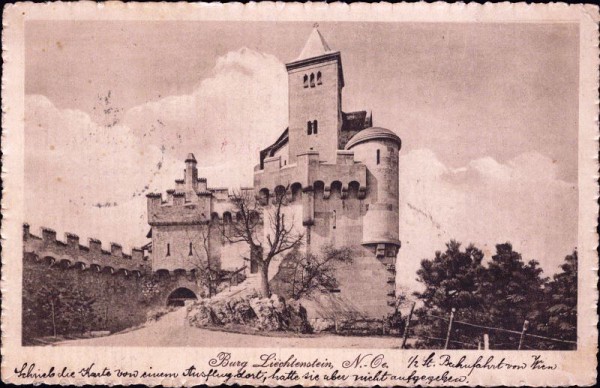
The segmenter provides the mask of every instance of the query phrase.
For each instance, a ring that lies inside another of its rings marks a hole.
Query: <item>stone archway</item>
[[[193,291],[185,287],[181,287],[176,289],[170,293],[167,299],[167,306],[185,306],[185,301],[190,300],[196,300],[198,299],[196,295]]]

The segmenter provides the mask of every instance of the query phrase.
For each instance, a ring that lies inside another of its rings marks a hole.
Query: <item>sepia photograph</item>
[[[371,368],[388,366],[372,352],[386,352],[386,362],[413,368],[437,365],[465,377],[399,377],[382,384],[476,384],[455,354],[491,354],[469,364],[472,370],[555,370],[558,366],[539,357],[563,351],[562,358],[597,344],[581,341],[581,272],[590,270],[578,261],[579,254],[594,255],[595,245],[582,238],[582,215],[598,214],[582,181],[597,173],[597,159],[581,162],[583,142],[597,149],[596,135],[582,135],[582,102],[582,28],[577,20],[401,21],[305,16],[297,20],[282,18],[211,18],[204,20],[151,17],[69,17],[24,19],[22,26],[22,149],[22,209],[18,218],[22,245],[15,316],[20,314],[19,346],[32,352],[110,352],[114,349],[204,349],[211,371],[194,374],[199,365],[181,365],[183,372],[145,375],[154,378],[204,377],[198,384],[216,384],[222,368],[243,366],[223,381],[271,385],[293,380],[294,367],[307,373],[294,384],[318,384],[318,368],[347,372],[344,368],[361,368],[365,356]],[[54,377],[31,361],[7,366],[19,378]],[[280,368],[265,380],[237,358],[265,348],[279,349],[255,357],[254,368]],[[137,379],[139,372],[102,372],[99,361],[76,376]],[[340,369],[328,351],[371,349],[348,357]],[[336,383],[380,384],[387,371]],[[528,357],[524,363],[494,355],[494,351]],[[114,4],[113,11],[131,12]],[[305,357],[291,350],[305,348]]]
[[[32,221],[24,226],[23,341],[34,346],[54,342],[94,345],[210,345],[212,340],[244,346],[262,345],[258,332],[278,332],[277,346],[360,346],[374,341],[390,347],[534,349],[576,349],[577,285],[577,141],[578,31],[575,25],[440,25],[356,23],[220,23],[103,22],[83,23],[40,21],[26,26],[25,214]],[[79,339],[112,334],[105,339]]]

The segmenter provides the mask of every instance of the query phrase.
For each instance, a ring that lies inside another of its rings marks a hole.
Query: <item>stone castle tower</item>
[[[372,116],[365,111],[342,112],[342,92],[344,81],[341,53],[332,49],[315,27],[299,57],[286,65],[289,83],[289,126],[274,144],[261,151],[259,165],[255,168],[254,188],[264,199],[285,187],[290,187],[291,207],[296,214],[295,219],[301,219],[306,238],[305,248],[316,253],[325,245],[355,247],[357,254],[352,264],[340,266],[336,271],[340,289],[332,290],[331,298],[321,298],[313,308],[321,315],[331,314],[336,306],[357,315],[382,317],[395,300],[395,261],[400,244],[399,235],[399,175],[398,160],[401,140],[395,133],[387,129],[372,126]]]
[[[346,112],[342,111],[342,93],[344,81],[341,53],[332,49],[315,26],[299,57],[286,65],[289,85],[289,125],[275,142],[261,151],[254,173],[253,191],[267,210],[275,193],[288,188],[289,202],[285,210],[305,237],[303,248],[316,254],[325,246],[352,247],[356,254],[351,263],[341,265],[335,269],[339,287],[306,303],[310,314],[327,317],[343,314],[354,316],[380,318],[389,312],[395,301],[395,263],[400,244],[399,235],[399,179],[398,156],[401,145],[401,139],[391,130],[372,126],[372,116],[366,111]],[[191,153],[187,158],[184,179],[176,181],[176,189],[167,191],[166,201],[160,194],[148,194],[148,214],[152,240],[151,262],[153,270],[190,271],[189,257],[196,246],[195,241],[202,241],[209,220],[232,222],[232,209],[227,189],[208,189],[205,179],[198,178],[195,159]],[[215,238],[210,240],[211,253],[220,265],[226,260],[244,255],[245,246],[227,244]],[[270,269],[276,280],[286,276],[284,267]]]

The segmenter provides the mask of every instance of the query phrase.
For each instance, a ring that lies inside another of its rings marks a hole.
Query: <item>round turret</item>
[[[367,196],[365,201],[368,205],[368,209],[364,218],[363,229],[363,245],[376,245],[380,244],[400,246],[399,235],[399,169],[398,165],[399,151],[401,147],[401,139],[393,132],[387,129],[376,127],[372,127],[361,131],[350,139],[345,148],[354,152],[354,158],[367,166]]]

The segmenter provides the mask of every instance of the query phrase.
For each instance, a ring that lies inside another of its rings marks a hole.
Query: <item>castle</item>
[[[304,237],[301,251],[318,254],[324,246],[350,247],[354,253],[351,262],[340,263],[334,268],[337,287],[302,301],[313,323],[318,319],[356,318],[379,319],[389,314],[395,305],[396,258],[399,248],[399,169],[398,162],[401,140],[393,131],[373,126],[371,115],[366,111],[342,112],[342,92],[344,81],[341,53],[331,49],[315,26],[299,57],[286,65],[289,85],[289,125],[274,143],[260,151],[258,164],[254,168],[253,188],[242,188],[241,192],[258,200],[266,213],[279,195],[286,195],[285,216]],[[55,231],[43,227],[39,237],[31,233],[27,224],[23,226],[24,267],[23,272],[23,305],[43,305],[48,296],[40,294],[40,286],[87,295],[94,300],[94,327],[117,330],[143,322],[151,309],[220,292],[220,297],[228,297],[235,287],[255,288],[257,268],[246,242],[231,243],[223,237],[222,229],[239,220],[228,188],[210,188],[205,179],[198,176],[197,161],[191,152],[186,158],[183,179],[175,180],[175,188],[167,191],[166,197],[155,193],[146,194],[150,243],[126,255],[119,244],[111,243],[110,251],[103,249],[101,241],[91,238],[87,246],[81,244],[77,235],[67,233],[64,241],[57,240]],[[48,334],[48,317],[44,309],[26,308],[24,312],[24,338]],[[272,261],[269,271],[274,286],[286,277],[285,256]],[[220,286],[209,290],[197,280],[206,272],[218,274]],[[256,233],[267,239],[269,218],[263,215]],[[249,273],[247,279],[238,284],[242,279],[241,271]],[[274,291],[284,295],[285,289],[281,287]],[[229,280],[229,291],[223,280]]]
[[[342,90],[345,82],[340,51],[333,51],[315,26],[299,57],[286,65],[289,85],[289,125],[274,143],[260,151],[259,162],[255,167],[253,188],[245,188],[258,198],[267,209],[276,193],[285,193],[289,200],[285,210],[305,237],[302,249],[316,253],[326,245],[355,248],[356,256],[351,264],[341,265],[335,270],[340,287],[314,301],[306,301],[314,315],[327,316],[344,311],[351,315],[382,318],[395,302],[395,262],[400,245],[399,234],[399,171],[398,162],[401,140],[395,133],[387,129],[372,126],[372,116],[365,111],[342,112]],[[185,161],[184,179],[176,180],[175,189],[168,190],[166,200],[159,194],[148,194],[148,222],[151,227],[150,261],[153,271],[189,272],[198,269],[195,260],[200,259],[216,267],[223,265],[233,268],[244,266],[243,257],[249,257],[248,246],[241,243],[231,244],[223,240],[219,233],[209,233],[209,225],[223,225],[236,220],[228,189],[210,189],[205,179],[199,178],[194,154],[189,154]]]

